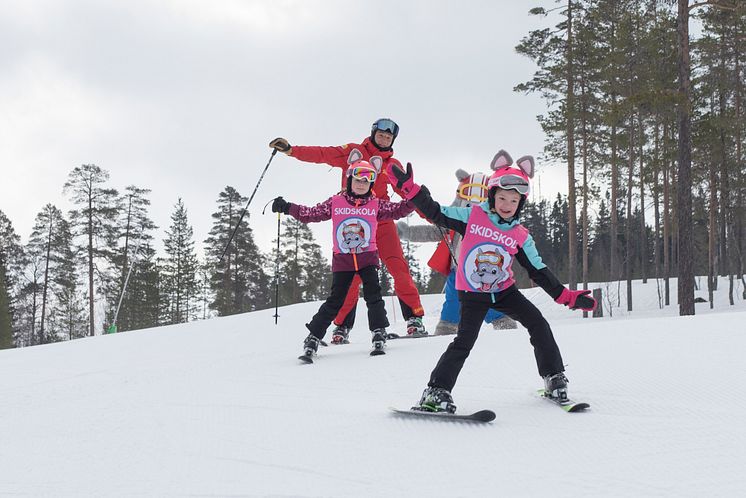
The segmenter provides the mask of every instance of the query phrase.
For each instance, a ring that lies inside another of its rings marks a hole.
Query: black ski
[[[544,389],[540,389],[536,392],[540,395],[539,396],[555,404],[560,407],[565,411],[571,413],[576,412],[580,412],[590,408],[589,404],[585,402],[577,402],[573,400],[569,399],[562,400],[557,398],[550,397]]]
[[[411,416],[415,417],[454,421],[470,422],[487,423],[493,421],[496,417],[495,411],[487,410],[482,410],[469,414],[464,415],[460,414],[454,414],[443,412],[432,412],[413,408],[408,410],[402,410],[392,407],[391,409],[397,416]]]
[[[434,337],[435,336],[431,334],[423,335],[401,335],[394,333],[388,333],[386,337],[388,339],[386,340],[407,339],[413,339],[430,337]]]
[[[382,349],[374,349],[370,351],[370,356],[374,356],[383,355],[387,353]]]
[[[310,364],[314,363],[314,361],[312,357],[312,355],[308,355],[304,354],[298,357],[298,358],[302,363],[306,364]]]

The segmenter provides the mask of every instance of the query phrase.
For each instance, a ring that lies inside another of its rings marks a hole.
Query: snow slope
[[[589,319],[556,305],[534,288],[529,290],[551,321],[567,365],[571,397],[592,403],[588,413],[567,414],[533,394],[540,384],[525,330],[497,331],[486,325],[453,393],[461,413],[489,407],[499,414],[494,424],[476,425],[394,418],[387,410],[388,406],[409,407],[417,400],[435,363],[451,337],[389,342],[386,356],[369,357],[369,336],[362,322],[352,331],[350,345],[323,348],[315,365],[298,364],[305,323],[318,307],[318,302],[280,308],[279,326],[272,323],[274,310],[19,350],[0,351],[0,496],[272,496],[276,497],[439,496],[607,496],[743,496],[746,491],[746,398],[734,394],[745,378],[746,304],[727,307],[725,290],[718,291],[716,310],[697,304],[697,316],[679,318],[675,308],[658,310],[655,283],[635,283],[636,312],[615,313],[613,318]],[[442,296],[424,296],[428,327],[434,328]],[[401,315],[390,330],[404,331]]]

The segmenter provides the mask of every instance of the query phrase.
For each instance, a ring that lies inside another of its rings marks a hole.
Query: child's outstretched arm
[[[407,163],[407,171],[403,171],[394,165],[391,169],[392,175],[398,179],[397,186],[425,217],[429,221],[437,225],[452,229],[463,235],[465,233],[466,225],[471,208],[463,208],[449,207],[443,208],[435,201],[432,198],[427,187],[415,184],[412,178],[412,168],[411,163]]]
[[[285,201],[282,197],[278,197],[273,201],[272,208],[272,212],[281,212],[290,216],[304,223],[308,223],[324,221],[331,218],[331,211],[332,197],[323,202],[311,207],[295,204]]]
[[[377,216],[378,220],[393,220],[405,217],[415,210],[414,204],[410,201],[406,200],[399,202],[393,202],[380,199],[379,202],[379,208]]]
[[[529,276],[534,282],[545,290],[557,303],[565,305],[572,309],[580,309],[584,311],[591,311],[596,308],[596,303],[595,299],[587,295],[591,291],[574,291],[567,289],[543,262],[536,248],[533,238],[529,235],[525,242],[519,249],[516,258],[521,265],[528,270]]]

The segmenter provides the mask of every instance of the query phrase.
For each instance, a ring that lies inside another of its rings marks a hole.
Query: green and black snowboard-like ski
[[[555,404],[563,409],[564,411],[572,413],[575,412],[580,412],[590,408],[589,404],[585,402],[577,402],[573,400],[569,399],[562,400],[557,398],[550,397],[547,392],[543,389],[539,389],[537,392],[539,396]]]

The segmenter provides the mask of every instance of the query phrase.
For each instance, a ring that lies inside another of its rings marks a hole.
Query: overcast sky
[[[456,168],[486,171],[495,152],[504,147],[516,158],[527,153],[539,157],[545,141],[535,116],[546,111],[543,100],[513,92],[514,85],[532,78],[534,62],[515,54],[514,46],[531,30],[548,25],[547,20],[527,15],[529,7],[555,5],[551,0],[368,1],[130,0],[123,1],[0,0],[0,205],[26,243],[35,216],[48,201],[67,211],[71,207],[61,190],[71,169],[92,162],[111,172],[110,186],[121,189],[130,184],[152,189],[152,217],[160,229],[156,237],[161,240],[178,197],[184,199],[199,247],[208,234],[219,193],[229,184],[249,197],[271,153],[267,143],[279,135],[298,145],[335,145],[365,139],[375,118],[392,117],[402,127],[395,145],[395,157],[413,163],[416,180],[429,186],[436,199],[449,204],[454,197]],[[339,171],[277,154],[249,210],[258,245],[268,252],[276,232],[276,216],[260,213],[264,204],[277,195],[304,205],[324,201],[339,186]],[[566,190],[565,168],[537,162],[543,196]],[[330,226],[326,223],[314,225],[314,233],[330,257]]]

